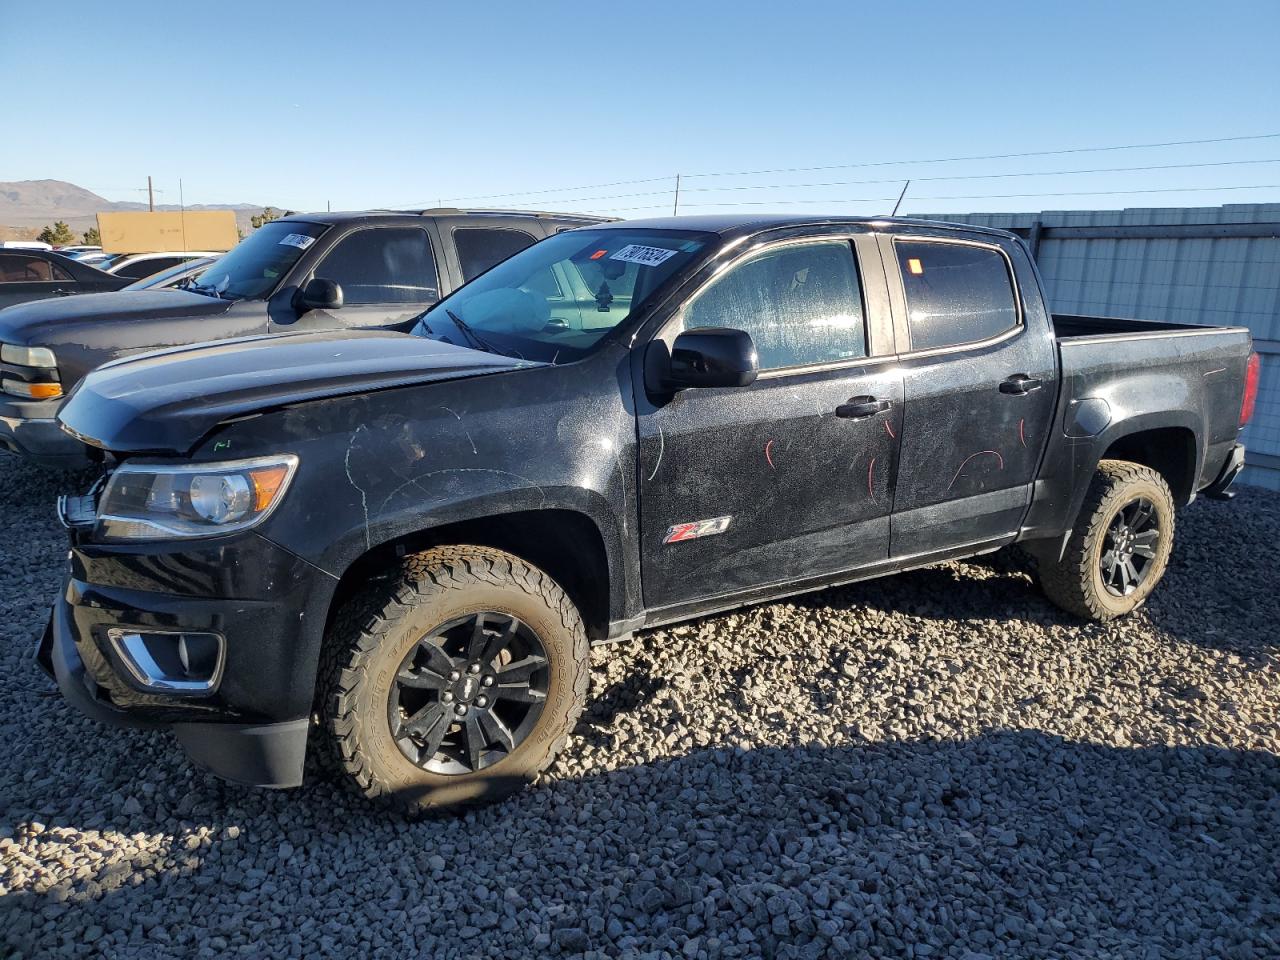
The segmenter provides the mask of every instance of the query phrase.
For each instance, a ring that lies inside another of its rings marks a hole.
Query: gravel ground
[[[1013,561],[953,564],[653,632],[596,652],[591,706],[563,758],[541,784],[508,803],[458,818],[411,823],[380,813],[323,781],[286,794],[235,788],[195,771],[167,736],[102,729],[67,707],[28,661],[65,549],[48,501],[75,480],[0,457],[0,506],[8,532],[0,565],[5,615],[0,620],[0,735],[7,746],[0,793],[0,955],[146,957],[492,956],[813,957],[1274,957],[1280,954],[1280,624],[1280,497],[1248,490],[1233,504],[1200,502],[1182,514],[1173,567],[1146,610],[1113,626],[1084,625],[1054,610]]]

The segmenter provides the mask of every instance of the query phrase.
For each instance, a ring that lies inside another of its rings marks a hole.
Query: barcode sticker
[[[626,262],[631,262],[648,266],[656,266],[661,264],[678,252],[674,250],[635,244],[630,244],[612,254],[608,259]]]
[[[303,250],[307,249],[315,242],[315,238],[307,235],[294,233],[288,235],[279,241],[279,245],[291,245]]]

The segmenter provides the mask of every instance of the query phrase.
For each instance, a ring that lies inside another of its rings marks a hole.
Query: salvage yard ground
[[[1247,488],[1234,504],[1199,502],[1182,513],[1170,571],[1146,608],[1112,625],[1083,624],[1053,608],[1011,558],[952,564],[655,631],[595,652],[591,706],[551,775],[515,800],[458,818],[410,823],[376,810],[324,781],[289,794],[244,790],[195,771],[170,737],[100,728],[54,694],[29,657],[65,560],[65,539],[52,513],[52,496],[82,482],[0,455],[0,511],[4,524],[0,643],[0,956],[274,957],[612,956],[1277,957],[1280,941],[1280,497]]]

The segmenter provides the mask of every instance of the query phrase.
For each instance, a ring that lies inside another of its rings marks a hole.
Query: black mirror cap
[[[330,310],[342,308],[344,302],[342,287],[334,281],[319,277],[314,277],[309,280],[301,291],[298,298],[298,306],[302,309],[310,310],[315,309]]]
[[[688,330],[677,336],[671,348],[669,370],[666,379],[668,389],[747,386],[755,381],[759,370],[756,348],[749,334],[744,331],[732,328],[702,327]]]

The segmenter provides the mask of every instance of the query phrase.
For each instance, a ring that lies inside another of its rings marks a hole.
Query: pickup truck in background
[[[111,359],[164,347],[272,333],[374,328],[407,329],[426,307],[500,260],[560,230],[601,222],[600,218],[569,214],[442,208],[417,212],[384,211],[293,215],[267,223],[181,288],[122,291],[116,296],[67,296],[27,303],[0,312],[0,447],[54,467],[86,466],[83,448],[58,429],[55,417],[65,397],[84,374]],[[67,261],[66,270],[100,275],[115,290],[132,281]],[[4,256],[66,260],[54,254],[6,251]]]
[[[281,787],[301,782],[306,743],[329,752],[356,790],[414,813],[495,799],[537,776],[565,744],[587,696],[589,642],[749,604],[1020,544],[1035,556],[1045,593],[1068,612],[1099,620],[1124,615],[1142,603],[1161,579],[1174,544],[1175,510],[1201,493],[1222,498],[1244,462],[1238,433],[1251,412],[1259,372],[1247,329],[1049,315],[1033,260],[1016,236],[987,228],[898,220],[702,217],[607,223],[560,234],[516,255],[427,311],[410,333],[345,331],[180,348],[110,364],[86,377],[59,416],[66,430],[92,448],[104,467],[98,482],[60,504],[73,549],[38,657],[71,702],[105,722],[171,728],[195,761],[231,780]]]

